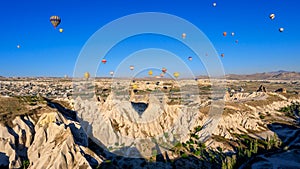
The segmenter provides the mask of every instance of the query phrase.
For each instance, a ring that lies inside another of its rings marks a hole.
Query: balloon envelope
[[[61,22],[61,18],[58,16],[51,16],[50,19],[51,24],[54,26],[55,29]]]
[[[279,31],[282,32],[284,31],[284,28],[279,28]]]
[[[183,33],[182,36],[183,39],[187,38],[186,37],[186,33]]]
[[[134,66],[132,64],[130,67],[130,70],[134,70]]]
[[[108,61],[106,59],[102,59],[102,63],[104,64]]]
[[[271,20],[275,19],[275,14],[273,13],[272,14],[271,13],[269,17]]]
[[[84,76],[86,79],[90,78],[90,73],[89,72],[85,72],[84,75]]]
[[[60,27],[59,32],[62,33],[63,31],[62,27],[61,29]]]
[[[153,75],[153,71],[151,70],[149,70],[148,73],[149,76],[152,76]]]
[[[180,72],[177,72],[173,73],[173,76],[176,78],[178,78],[180,74],[178,73]]]

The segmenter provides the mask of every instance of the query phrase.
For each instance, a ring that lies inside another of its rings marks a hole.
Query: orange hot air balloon
[[[153,71],[151,70],[149,70],[148,73],[149,76],[152,76],[153,75]]]
[[[223,35],[224,37],[227,36],[227,32],[223,32]]]
[[[60,24],[61,20],[62,19],[58,16],[51,16],[50,19],[51,24],[55,27],[53,28],[55,28]]]
[[[182,36],[183,39],[187,38],[186,37],[186,33],[183,33]]]
[[[167,69],[166,68],[162,68],[162,72],[165,73],[167,72]]]
[[[106,59],[102,59],[102,63],[104,64],[108,61]]]

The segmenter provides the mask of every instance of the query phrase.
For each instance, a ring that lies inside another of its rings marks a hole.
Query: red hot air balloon
[[[106,59],[102,59],[102,63],[104,64],[108,61]]]

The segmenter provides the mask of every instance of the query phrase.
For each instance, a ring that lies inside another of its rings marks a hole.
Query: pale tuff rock
[[[10,126],[6,126],[0,125],[0,152],[5,153],[1,155],[0,156],[3,160],[0,160],[0,167],[2,162],[2,164],[8,164],[9,162],[9,168],[17,168],[21,167],[22,163],[21,162],[21,157],[25,157],[26,153],[27,147],[29,147],[33,139],[34,131],[33,124],[30,120],[30,118],[22,116],[22,117],[18,116],[11,122]]]
[[[0,150],[1,154],[0,155],[0,165],[9,166],[9,168],[17,168],[21,167],[21,160],[18,154],[17,149],[18,148],[16,145],[16,137],[11,134],[9,130],[13,131],[11,130],[13,129],[8,129],[8,128],[1,125],[0,128]]]
[[[242,101],[259,100],[264,100],[268,98],[268,94],[264,92],[260,92],[246,93],[236,93],[231,96],[229,96],[231,95],[227,92],[225,96],[225,101]]]
[[[28,156],[30,163],[31,161],[29,168],[81,168],[79,167],[87,168],[91,168],[89,164],[90,162],[85,158],[86,150],[87,149],[79,145],[86,146],[87,142],[87,138],[82,130],[79,125],[74,122],[70,121],[66,119],[61,115],[55,112],[51,113],[43,114],[35,127],[36,134],[34,140],[32,144],[28,150]],[[98,163],[102,161],[99,158],[92,154],[94,158],[94,162]],[[79,138],[72,134],[76,133]],[[76,132],[72,132],[73,129]]]
[[[167,100],[166,97],[162,97],[161,101],[155,96],[150,94],[147,100],[141,100],[146,102],[149,98],[149,104],[146,110],[140,115],[135,111],[130,101],[116,99],[114,95],[110,95],[103,104],[100,103],[77,99],[75,105],[75,109],[78,113],[79,120],[80,120],[83,127],[89,136],[90,137],[100,144],[106,145],[106,148],[113,147],[117,149],[119,147],[114,145],[132,146],[137,143],[142,139],[150,140],[153,138],[161,137],[168,132],[168,138],[171,142],[176,139],[187,139],[186,135],[188,134],[189,130],[193,129],[195,120],[199,112],[197,109],[179,105],[170,105],[166,104]],[[146,151],[151,151],[151,146],[155,146],[153,145],[150,146]],[[91,122],[88,124],[84,121]]]

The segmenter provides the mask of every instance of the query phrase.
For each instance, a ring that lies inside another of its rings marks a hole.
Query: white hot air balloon
[[[285,29],[281,27],[280,29],[279,27],[279,32],[283,32],[284,30]]]
[[[275,14],[273,13],[269,15],[269,18],[272,20],[276,19],[275,18]]]

